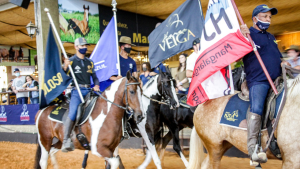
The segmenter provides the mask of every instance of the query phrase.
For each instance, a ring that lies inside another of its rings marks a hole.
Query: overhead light
[[[31,37],[31,40],[35,34],[36,31],[38,34],[37,27],[38,26],[36,26],[30,21],[29,25],[28,23],[26,27],[28,35]]]

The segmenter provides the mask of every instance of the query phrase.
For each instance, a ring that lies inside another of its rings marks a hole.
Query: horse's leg
[[[50,150],[50,154],[49,152],[51,160],[51,161],[54,169],[58,169],[59,168],[57,162],[55,154],[60,150],[58,149],[57,149],[54,147],[53,146]]]
[[[169,128],[172,133],[173,137],[173,148],[178,154],[182,160],[185,166],[188,167],[188,162],[182,152],[182,150],[180,146],[179,135],[179,128],[177,125],[176,127],[174,126],[171,127],[171,125]]]
[[[118,168],[120,164],[119,159],[118,157],[113,157],[109,158],[105,158],[107,162],[106,167],[106,169],[117,169]]]
[[[172,134],[170,130],[164,137],[163,137],[161,150],[160,154],[160,158],[162,165],[163,167],[164,165],[164,156],[165,150],[168,144],[172,138]]]
[[[89,150],[85,150],[84,159],[82,163],[82,169],[85,169],[87,165],[87,162]]]
[[[146,120],[145,119],[143,120],[138,125],[139,131],[140,131],[143,138],[148,148],[148,149],[150,152],[154,162],[157,168],[157,169],[161,169],[161,163],[157,154],[155,147],[156,146],[151,143],[147,133],[145,129]]]
[[[119,147],[120,146],[116,147],[114,153],[114,157],[120,158],[119,159],[120,162],[119,169],[125,169],[124,165],[123,164],[120,156],[119,155]]]
[[[138,168],[139,169],[146,169],[147,165],[148,166],[152,159],[151,152],[147,149],[146,153],[146,157],[144,161]]]

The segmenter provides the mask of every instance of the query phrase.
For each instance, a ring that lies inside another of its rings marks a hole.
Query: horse
[[[18,62],[18,58],[21,57],[22,57],[22,61],[23,59],[23,51],[21,47],[20,48],[19,50],[13,50],[11,47],[11,51],[15,54],[14,55],[13,57],[15,62]]]
[[[180,145],[179,136],[179,131],[186,127],[193,128],[193,112],[188,108],[184,107],[180,105],[178,108],[174,109],[170,109],[169,106],[161,104],[160,109],[160,113],[162,121],[163,122],[165,126],[167,126],[169,130],[167,134],[161,138],[161,133],[157,134],[158,137],[155,140],[156,147],[159,147],[161,144],[161,149],[160,160],[163,161],[164,150],[165,150],[167,146],[171,139],[173,139],[173,148],[177,153],[182,160],[184,164],[187,168],[188,162],[184,156]],[[149,165],[149,164],[151,160],[151,154],[147,152],[145,160],[141,166],[144,166],[144,168]],[[179,94],[177,95],[179,100],[183,95]]]
[[[0,58],[3,58],[3,60],[6,56],[8,58],[9,57],[9,53],[7,49],[3,48],[1,49],[0,50]]]
[[[106,169],[116,169],[119,165],[119,158],[113,156],[114,152],[120,141],[122,136],[122,120],[124,116],[125,109],[127,109],[134,113],[134,120],[138,125],[143,118],[141,99],[141,90],[139,86],[139,82],[127,72],[127,76],[117,80],[101,94],[105,99],[99,97],[96,102],[93,110],[89,118],[85,123],[81,125],[81,129],[90,144],[92,154],[105,159],[106,163]],[[35,118],[38,136],[38,148],[36,153],[35,168],[47,169],[47,162],[49,153],[54,167],[57,167],[55,156],[55,153],[61,149],[64,134],[63,132],[64,125],[61,123],[49,120],[48,116],[54,108],[56,106],[49,106],[49,107],[39,110]],[[75,135],[79,133],[80,128],[76,127],[72,132],[71,138],[74,144],[76,149],[85,150],[76,138]],[[53,143],[55,137],[57,141]]]
[[[248,154],[247,145],[247,131],[228,127],[219,124],[222,115],[226,105],[232,95],[231,95],[211,100],[210,100],[198,106],[195,112],[193,121],[195,126],[192,131],[190,149],[190,160],[188,169],[216,169],[220,167],[220,160],[225,152],[234,145],[236,147],[244,153]],[[300,154],[299,156],[300,147],[298,139],[300,136],[300,127],[299,123],[300,119],[300,110],[298,106],[300,102],[300,76],[298,76],[294,79],[287,79],[287,91],[286,100],[275,134],[277,138],[277,143],[280,149],[282,157],[282,169],[287,169],[294,168],[292,169],[300,168]],[[269,136],[266,130],[263,130],[261,139],[262,147],[266,147],[266,142]],[[266,153],[269,159],[277,159],[268,149]],[[204,154],[202,146],[202,142],[208,153],[208,154],[204,159]]]
[[[79,33],[83,36],[86,36],[90,30],[88,26],[88,21],[89,9],[89,5],[86,9],[85,5],[83,5],[84,13],[84,19],[82,20],[78,20],[74,18],[69,19],[68,22],[68,31],[69,31],[71,27],[75,32],[75,33]]]
[[[129,133],[131,137],[143,137],[147,146],[149,151],[146,152],[150,153],[154,157],[153,159],[155,164],[158,169],[161,169],[161,163],[157,154],[155,146],[155,140],[159,134],[161,129],[162,123],[160,112],[160,105],[159,103],[162,99],[162,97],[169,100],[169,105],[167,105],[168,109],[178,107],[179,105],[175,89],[176,83],[172,77],[169,69],[166,68],[167,72],[161,72],[150,79],[143,87],[142,104],[143,102],[143,110],[146,114],[144,119],[137,125],[133,122],[129,121],[132,131]],[[124,165],[123,165],[120,157],[120,169],[124,169]],[[143,166],[140,166],[139,169],[144,168]]]

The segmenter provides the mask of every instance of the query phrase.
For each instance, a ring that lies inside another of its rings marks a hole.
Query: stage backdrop
[[[117,19],[118,37],[125,36],[131,37],[133,45],[134,44],[140,46],[149,46],[148,35],[154,30],[156,25],[158,22],[162,22],[163,20],[157,18],[151,17],[146,16],[133,13],[124,11],[118,9],[117,12]],[[100,34],[101,36],[104,31],[104,30],[113,16],[112,7],[108,7],[100,5],[99,6],[99,10],[100,30]]]
[[[34,125],[35,123],[35,116],[37,112],[39,109],[39,104],[25,104],[21,105],[2,105],[0,109],[0,125]]]

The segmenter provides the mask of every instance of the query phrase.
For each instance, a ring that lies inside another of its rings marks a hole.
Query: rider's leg
[[[252,86],[250,89],[250,111],[247,115],[247,127],[248,137],[247,141],[248,153],[252,161],[261,162],[263,163],[267,161],[266,154],[263,152],[256,152],[260,154],[258,155],[254,153],[258,135],[260,131],[262,120],[262,116],[261,118],[264,109],[264,105],[266,97],[267,97],[268,91],[270,87],[268,84],[259,84]]]
[[[79,94],[77,90],[73,89],[71,93],[71,100],[69,106],[69,113],[67,118],[64,124],[64,137],[62,149],[63,152],[73,151],[74,149],[74,145],[70,137],[71,132],[73,128],[74,123],[76,119],[78,105],[82,102],[81,101]],[[81,88],[81,92],[83,96],[83,97],[90,91],[82,89]]]

